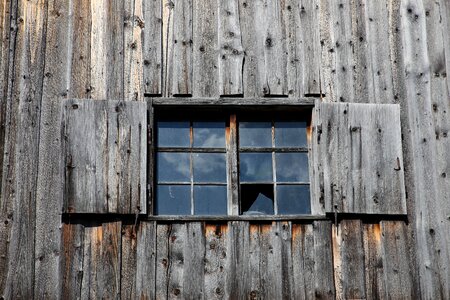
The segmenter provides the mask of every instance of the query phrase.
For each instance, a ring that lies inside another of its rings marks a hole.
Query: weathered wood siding
[[[380,1],[322,0],[307,1],[281,0],[124,0],[2,0],[0,4],[0,263],[0,299],[119,297],[179,298],[187,296],[209,298],[387,298],[450,299],[450,193],[449,122],[450,90],[450,5],[448,0],[384,0]],[[200,223],[158,223],[92,215],[82,219],[62,219],[64,166],[61,157],[61,101],[65,99],[144,101],[146,97],[182,96],[198,103],[207,98],[230,104],[220,97],[240,97],[240,105],[255,99],[266,104],[266,97],[280,97],[280,103],[294,103],[312,96],[325,102],[395,103],[400,105],[400,110],[408,222],[379,215],[374,220],[360,215],[338,216],[339,222],[318,220],[310,224],[285,223],[259,224],[240,222],[218,224]]]

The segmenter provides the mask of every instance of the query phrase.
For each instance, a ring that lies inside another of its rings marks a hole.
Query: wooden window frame
[[[148,219],[164,221],[177,221],[220,220],[225,221],[240,220],[244,221],[261,220],[303,220],[308,221],[326,219],[324,215],[308,214],[277,215],[275,209],[273,215],[240,215],[239,191],[240,185],[237,159],[239,154],[237,135],[237,115],[255,112],[283,112],[292,111],[306,113],[311,117],[314,104],[314,99],[309,98],[299,99],[275,98],[252,99],[232,98],[208,99],[180,98],[150,98],[148,102],[150,115],[149,120],[149,156],[150,154],[148,173],[149,182]],[[226,166],[227,174],[227,207],[228,215],[207,216],[193,215],[154,215],[154,190],[156,189],[155,170],[156,149],[155,144],[156,127],[155,121],[160,113],[182,111],[187,109],[202,110],[201,114],[208,111],[221,112],[230,118],[229,124],[226,124],[226,148],[227,162]],[[294,149],[272,148],[268,149],[260,148],[245,148],[244,152],[249,152],[253,150],[257,152],[267,151],[273,153],[290,152],[299,153],[297,152],[308,153],[309,173],[309,183],[303,183],[310,185],[310,204],[312,210],[313,204],[311,166],[311,144],[308,137],[308,147],[299,147]],[[308,123],[310,127],[313,120],[309,119]]]

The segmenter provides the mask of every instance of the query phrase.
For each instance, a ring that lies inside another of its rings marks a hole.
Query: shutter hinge
[[[147,142],[150,146],[152,139],[152,129],[150,125],[148,125],[147,128]]]

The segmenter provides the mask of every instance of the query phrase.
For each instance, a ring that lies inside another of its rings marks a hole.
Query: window
[[[307,130],[309,125],[309,115],[304,113],[288,113],[234,112],[218,114],[185,112],[185,116],[162,113],[156,121],[155,174],[155,199],[154,215],[289,215],[310,214],[310,196],[308,162]],[[233,211],[233,206],[237,202],[238,211]],[[191,115],[195,117],[185,117]]]

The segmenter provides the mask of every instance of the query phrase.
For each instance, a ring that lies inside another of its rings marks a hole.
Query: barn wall
[[[133,0],[120,1],[100,0],[3,0],[0,4],[0,152],[0,298],[106,297],[137,295],[180,297],[202,293],[206,297],[287,297],[310,298],[321,295],[326,298],[401,298],[450,299],[450,187],[449,132],[450,76],[450,3],[445,0],[330,1],[258,0],[205,1]],[[266,224],[193,222],[169,224],[150,221],[134,222],[119,218],[62,220],[60,113],[60,102],[66,98],[145,100],[145,96],[158,97],[218,98],[224,96],[251,98],[267,96],[293,100],[307,96],[333,102],[400,103],[409,220],[367,220],[363,218],[334,222],[318,220],[311,223],[275,222]]]

